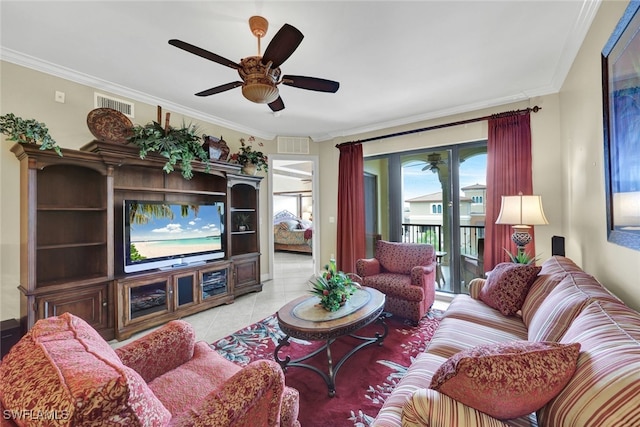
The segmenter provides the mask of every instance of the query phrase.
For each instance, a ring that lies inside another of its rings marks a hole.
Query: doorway
[[[296,275],[311,277],[316,269],[316,254],[318,250],[319,223],[313,221],[317,210],[314,196],[318,190],[314,172],[317,168],[317,156],[271,155],[270,160],[270,169],[269,190],[270,198],[269,209],[271,222],[269,226],[269,242],[271,266],[270,270],[272,279],[278,271],[290,269],[292,265],[298,266]]]
[[[431,244],[435,248],[438,265],[436,281],[438,291],[450,293],[468,293],[467,285],[471,277],[482,277],[482,251],[483,247],[486,193],[486,140],[470,143],[376,156],[365,159],[365,172],[376,175],[378,181],[377,208],[381,215],[377,229],[384,240]],[[366,199],[372,198],[367,192]]]

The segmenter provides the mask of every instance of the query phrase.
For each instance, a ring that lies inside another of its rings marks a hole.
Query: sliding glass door
[[[375,229],[383,240],[432,244],[435,248],[438,264],[436,281],[438,290],[451,293],[467,293],[468,282],[474,277],[482,277],[482,254],[484,231],[484,212],[486,189],[486,141],[378,156],[365,159],[365,170],[368,175],[374,175],[378,184],[376,203],[371,200],[371,191],[366,194],[366,202],[370,210],[376,205],[377,225],[367,224],[368,229]]]

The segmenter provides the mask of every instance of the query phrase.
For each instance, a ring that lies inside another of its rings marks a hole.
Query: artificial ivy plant
[[[182,175],[186,179],[191,179],[193,175],[191,161],[198,159],[205,162],[207,173],[210,167],[209,155],[202,146],[202,136],[198,134],[198,129],[196,125],[183,123],[182,127],[176,128],[169,126],[168,121],[164,127],[158,122],[154,121],[145,125],[135,125],[132,129],[132,135],[128,140],[140,148],[140,158],[144,158],[150,153],[156,153],[168,159],[163,168],[166,173],[172,172],[177,162],[181,162]]]
[[[11,113],[0,116],[0,133],[8,136],[8,140],[26,144],[40,144],[40,150],[53,149],[58,155],[62,156],[62,152],[54,139],[50,135],[48,129],[45,124],[33,119],[25,119],[18,117]]]

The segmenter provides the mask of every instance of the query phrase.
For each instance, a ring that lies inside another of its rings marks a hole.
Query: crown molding
[[[105,91],[135,101],[153,105],[161,105],[165,108],[177,113],[233,130],[268,140],[274,139],[277,135],[269,133],[256,129],[243,126],[233,122],[227,121],[215,116],[209,115],[173,102],[160,98],[89,75],[46,61],[5,48],[0,46],[0,59],[24,67],[90,87],[99,90]]]

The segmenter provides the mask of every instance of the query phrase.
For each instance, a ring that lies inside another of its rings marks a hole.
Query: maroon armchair
[[[379,240],[376,245],[375,258],[356,260],[356,272],[362,279],[363,285],[371,287],[383,292],[386,296],[385,310],[394,314],[408,319],[417,322],[425,315],[433,304],[435,297],[436,256],[433,246],[427,244],[405,243],[398,243]]]
[[[115,350],[85,321],[68,313],[59,316],[41,319],[7,354],[0,365],[0,423],[3,427],[16,424],[22,426],[124,426],[131,427],[154,426],[226,426],[301,427],[298,421],[299,393],[285,384],[283,371],[275,361],[257,360],[243,368],[230,362],[202,341],[196,343],[193,328],[186,321],[174,320],[141,338]]]

